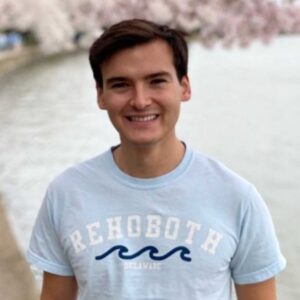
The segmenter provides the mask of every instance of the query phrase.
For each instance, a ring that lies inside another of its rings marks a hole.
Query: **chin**
[[[131,145],[138,147],[148,146],[152,146],[158,143],[159,139],[151,138],[141,138],[139,139],[137,138],[133,139],[125,139],[121,140],[124,144]]]
[[[142,141],[131,141],[131,145],[138,146],[136,147],[141,147],[146,146],[144,147],[151,146],[152,146],[156,144],[156,141],[150,140],[144,140]]]

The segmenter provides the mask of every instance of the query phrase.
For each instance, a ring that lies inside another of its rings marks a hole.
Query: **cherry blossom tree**
[[[48,52],[55,52],[73,49],[79,46],[88,46],[93,39],[106,27],[120,20],[131,18],[144,18],[169,25],[178,28],[207,46],[212,46],[219,41],[227,47],[237,44],[241,46],[247,46],[254,40],[259,39],[267,43],[275,36],[279,34],[291,34],[300,33],[300,0],[293,0],[195,0],[91,0],[0,0],[0,30],[11,28],[32,31],[38,40],[41,48]],[[76,44],[73,40],[81,42]]]

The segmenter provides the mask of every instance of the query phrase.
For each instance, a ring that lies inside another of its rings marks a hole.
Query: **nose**
[[[139,110],[141,110],[147,107],[151,102],[151,98],[147,91],[147,90],[142,84],[140,85],[136,85],[133,91],[133,92],[130,103],[133,107]]]

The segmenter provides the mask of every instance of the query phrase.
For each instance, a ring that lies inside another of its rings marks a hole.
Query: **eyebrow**
[[[165,71],[160,71],[162,72],[153,73],[146,76],[147,79],[149,79],[157,77],[162,77],[160,76],[166,77],[170,77],[171,79],[171,75],[170,73]]]
[[[115,82],[120,82],[129,80],[130,78],[123,76],[118,76],[114,77],[110,77],[105,80],[106,84],[111,84]],[[150,79],[163,76],[171,78],[171,76],[169,72],[162,71],[160,72],[152,73],[146,76],[145,75],[145,79]]]

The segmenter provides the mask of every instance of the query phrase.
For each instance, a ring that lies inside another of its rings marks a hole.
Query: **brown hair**
[[[101,70],[101,65],[103,62],[114,54],[124,49],[149,42],[156,39],[160,39],[166,41],[172,50],[173,54],[173,59],[178,79],[181,81],[183,76],[187,75],[188,55],[188,47],[182,33],[165,25],[161,25],[145,20],[137,19],[128,20],[122,21],[108,28],[104,32],[91,46],[89,54],[89,59],[95,80],[101,88],[103,84],[103,80]]]

